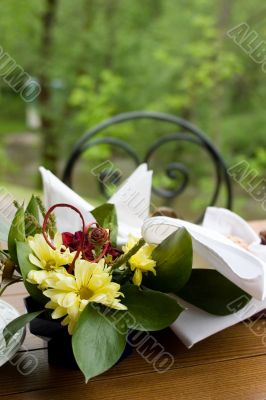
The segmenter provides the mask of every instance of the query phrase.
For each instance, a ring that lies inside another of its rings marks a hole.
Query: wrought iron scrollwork
[[[63,176],[63,181],[71,187],[72,185],[72,174],[76,163],[84,152],[93,147],[102,144],[108,144],[114,146],[123,150],[137,166],[142,162],[149,164],[151,159],[159,148],[168,143],[179,141],[189,142],[205,150],[212,161],[215,173],[215,177],[214,188],[210,199],[207,205],[212,206],[216,204],[222,187],[225,187],[226,199],[225,207],[232,209],[232,190],[231,183],[224,160],[216,148],[205,134],[186,120],[172,115],[162,113],[150,112],[132,112],[121,114],[107,120],[86,132],[80,139],[75,146],[66,164]],[[140,159],[136,151],[125,141],[111,137],[102,137],[94,139],[95,136],[111,126],[138,119],[146,119],[165,122],[170,123],[176,126],[184,132],[178,132],[165,135],[160,138],[152,144],[146,153],[144,160]],[[177,162],[170,162],[166,167],[165,172],[167,177],[177,184],[175,188],[165,189],[153,187],[153,191],[157,196],[167,199],[174,199],[185,191],[189,182],[189,170],[183,163]],[[104,169],[100,174],[99,185],[102,193],[107,197],[105,181],[107,179],[114,184],[119,184],[121,176],[118,171],[111,166]],[[202,219],[202,214],[198,220]]]

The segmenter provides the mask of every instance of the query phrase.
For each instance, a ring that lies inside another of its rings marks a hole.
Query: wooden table
[[[189,400],[229,400],[233,399],[242,400],[266,400],[266,340],[262,341],[262,336],[254,335],[254,329],[261,333],[266,324],[266,320],[256,321],[254,326],[240,323],[201,342],[188,351],[169,329],[158,333],[154,335],[165,348],[174,356],[175,362],[167,372],[160,374],[136,352],[108,372],[92,380],[86,385],[80,372],[48,365],[46,346],[44,342],[28,333],[22,350],[18,354],[18,358],[27,353],[36,358],[38,364],[36,369],[30,374],[24,377],[20,374],[17,367],[7,364],[0,369],[0,395],[2,400],[68,400],[72,399],[111,400],[132,400],[137,399],[158,400],[162,399]],[[23,299],[25,295],[23,286],[12,286],[4,297],[6,301],[14,305],[19,311],[24,312]],[[266,229],[266,221],[252,223],[256,230]]]

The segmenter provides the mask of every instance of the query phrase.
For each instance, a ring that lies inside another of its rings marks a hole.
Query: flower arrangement
[[[192,264],[192,246],[190,236],[185,229],[177,231],[157,246],[145,242],[143,238],[138,239],[129,234],[128,242],[119,249],[116,244],[117,220],[114,205],[105,204],[91,211],[96,220],[86,226],[82,213],[75,207],[69,204],[56,204],[46,211],[40,200],[34,196],[26,208],[17,204],[17,211],[9,231],[8,240],[8,250],[0,252],[3,266],[3,277],[8,281],[1,289],[2,294],[8,285],[23,280],[28,293],[39,305],[39,311],[28,313],[14,320],[5,328],[4,335],[6,342],[27,323],[43,313],[47,319],[59,319],[72,337],[72,348],[75,359],[87,380],[105,371],[118,361],[124,350],[129,329],[154,331],[165,328],[175,321],[182,311],[182,307],[172,298],[167,293],[185,284],[190,275]],[[57,231],[54,210],[58,208],[68,208],[75,212],[81,221],[81,229],[75,233]],[[123,331],[116,326],[122,322],[127,326]],[[43,222],[39,223],[41,214]]]
[[[264,273],[266,266],[264,236],[260,238],[243,219],[227,210],[212,208],[207,209],[202,227],[176,218],[163,216],[148,217],[151,186],[151,174],[145,166],[140,166],[112,198],[110,202],[95,208],[89,205],[48,171],[42,170],[44,180],[45,204],[34,195],[27,206],[15,203],[17,210],[10,228],[0,229],[0,239],[7,244],[0,252],[0,296],[10,284],[23,281],[26,289],[37,308],[15,319],[6,326],[3,333],[7,344],[27,324],[41,317],[48,329],[51,323],[61,324],[61,328],[71,341],[71,350],[78,366],[87,380],[106,371],[119,361],[124,352],[128,336],[132,330],[155,331],[171,326],[173,330],[188,347],[218,331],[247,318],[266,307]],[[198,254],[210,264],[208,269],[193,265],[193,253]],[[134,198],[140,193],[140,211],[127,194]]]

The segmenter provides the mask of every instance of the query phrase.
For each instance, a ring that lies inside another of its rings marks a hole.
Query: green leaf
[[[117,238],[117,234],[118,230],[117,225],[117,217],[115,207],[113,204],[106,203],[96,208],[91,212],[92,214],[95,218],[98,223],[103,227],[107,229],[110,229],[110,236],[111,242],[113,246],[116,246]]]
[[[28,292],[32,298],[42,305],[47,303],[48,299],[43,295],[41,290],[35,285],[28,282],[27,279],[28,273],[32,270],[40,270],[36,266],[31,263],[29,259],[29,256],[32,252],[28,243],[26,242],[17,242],[17,250],[18,262],[20,269],[24,282],[24,284]]]
[[[8,248],[11,259],[16,263],[18,262],[17,255],[16,242],[18,241],[22,242],[26,240],[25,233],[24,214],[24,210],[21,206],[17,211],[14,218],[9,231],[8,240]]]
[[[35,196],[33,194],[31,198],[31,199],[26,209],[26,213],[33,216],[36,220],[38,223],[39,221],[39,208],[38,203]],[[27,223],[25,227],[26,235],[26,236],[33,235],[37,233],[36,227],[32,224]]]
[[[175,292],[184,286],[189,279],[192,269],[192,258],[193,254],[191,237],[184,227],[174,232],[169,236],[159,245],[155,248],[152,254],[152,259],[156,261],[156,277],[150,272],[144,279],[143,284],[150,288],[164,292]]]
[[[38,203],[35,196],[33,194],[31,198],[31,199],[27,206],[26,211],[27,212],[36,218],[37,221],[39,221],[39,208]]]
[[[143,331],[155,331],[163,329],[167,327],[176,320],[179,315],[183,310],[181,306],[176,301],[176,300],[163,293],[147,289],[140,290],[136,285],[126,285],[121,289],[125,296],[123,302],[127,307],[130,318],[127,318],[129,328],[131,328]]]
[[[176,293],[179,297],[188,302],[212,314],[222,316],[228,315],[238,311],[246,305],[250,301],[251,296],[245,292],[222,275],[217,270],[201,269],[193,269],[190,279],[182,289]]]
[[[126,343],[126,339],[127,333],[120,333],[114,319],[113,321],[110,316],[101,314],[93,305],[88,304],[82,313],[80,317],[72,338],[72,346],[74,355],[77,363],[84,375],[87,381],[91,378],[100,374],[111,368],[120,358],[124,350]]]
[[[27,314],[25,314],[19,317],[12,321],[4,328],[3,333],[4,338],[7,344],[14,335],[28,323],[31,321],[43,312],[43,309],[39,311],[34,312]]]

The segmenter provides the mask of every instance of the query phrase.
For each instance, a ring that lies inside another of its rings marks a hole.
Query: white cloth
[[[193,247],[194,252],[199,254],[203,258],[208,261],[211,267],[215,269],[227,278],[252,296],[260,300],[265,299],[265,290],[266,284],[265,280],[266,264],[263,258],[259,258],[258,256],[236,244],[221,233],[220,233],[216,224],[215,229],[210,229],[210,221],[208,227],[196,225],[182,220],[165,217],[154,217],[146,220],[143,226],[142,233],[145,240],[150,243],[158,244],[173,232],[181,227],[185,227],[192,237]],[[260,238],[254,232],[254,236],[251,241],[248,235],[250,232],[246,235],[242,225],[242,238],[245,239],[251,250],[255,246],[258,255],[258,248],[264,248],[260,250],[263,251],[265,246],[260,245],[255,241]],[[231,220],[232,225],[236,224],[235,220]],[[221,210],[226,212],[234,214],[227,210]],[[247,223],[246,224],[249,230],[252,230]],[[209,207],[208,212],[213,210]],[[218,214],[220,209],[216,209]],[[231,232],[235,233],[232,228]]]
[[[142,233],[145,240],[152,243],[158,244],[178,228],[185,227],[192,236],[193,250],[203,258],[208,261],[209,265],[252,296],[252,300],[242,309],[236,313],[226,316],[214,316],[180,299],[177,300],[185,309],[171,327],[174,332],[184,343],[188,347],[224,329],[248,318],[266,307],[265,290],[266,261],[265,252],[266,246],[261,245],[259,237],[242,218],[228,210],[211,207],[207,209],[202,227],[182,220],[165,217],[148,218],[144,223]],[[227,236],[238,236],[248,244],[249,251],[242,248],[227,238]]]
[[[118,244],[123,245],[127,240],[129,233],[137,237],[141,237],[141,230],[144,220],[148,217],[150,205],[151,197],[152,175],[152,171],[147,171],[147,164],[141,164],[134,172],[111,198],[110,197],[109,203],[115,204],[118,221]]]
[[[248,304],[236,313],[225,316],[216,316],[208,313],[178,298],[178,303],[184,307],[185,311],[182,312],[179,317],[170,327],[173,331],[188,348],[192,347],[196,343],[216,333],[236,324],[249,318],[258,312],[266,308],[266,300],[260,301],[253,298]]]
[[[83,216],[86,224],[88,224],[96,219],[93,216],[90,211],[94,208],[53,174],[48,170],[42,167],[39,168],[42,176],[44,195],[44,201],[46,209],[48,209],[54,205],[59,203],[63,203],[70,204],[74,206],[79,209]],[[81,229],[81,223],[80,219],[77,214],[74,214],[74,212],[66,208],[55,208],[55,213],[57,221],[57,229],[61,232],[66,232],[68,231],[73,232],[77,231]]]

